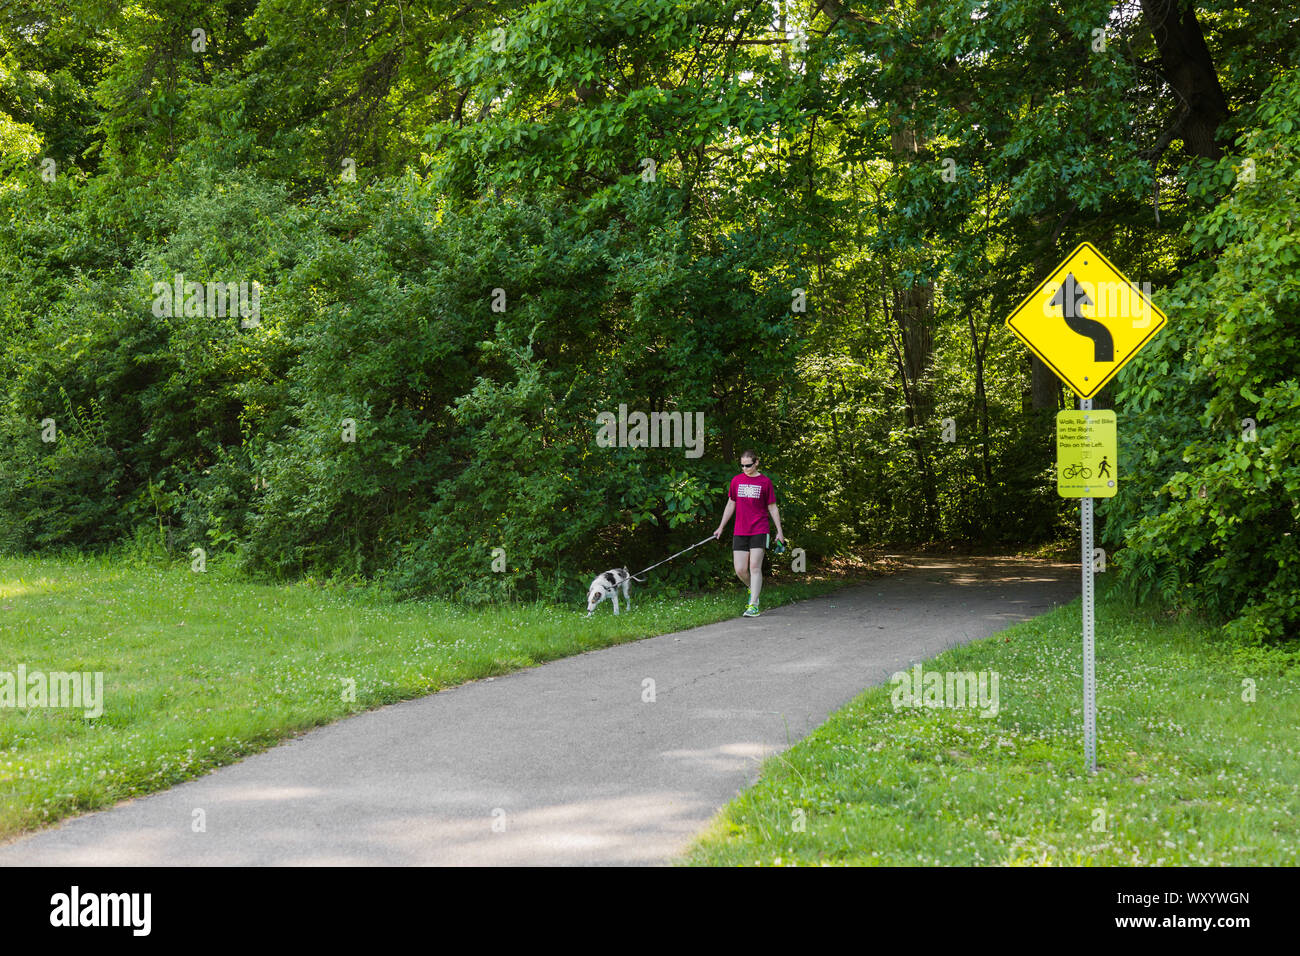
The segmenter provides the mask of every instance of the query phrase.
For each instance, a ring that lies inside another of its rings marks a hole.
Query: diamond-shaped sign
[[[1090,243],[1081,243],[1044,281],[1019,304],[1006,321],[1011,330],[1081,398],[1093,398],[1166,323],[1168,318],[1150,299],[1148,291],[1140,290]]]

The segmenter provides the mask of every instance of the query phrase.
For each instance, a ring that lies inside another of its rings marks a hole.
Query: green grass
[[[634,609],[615,618],[607,605],[586,621],[584,608],[534,604],[471,610],[441,602],[387,602],[365,593],[302,584],[287,586],[250,584],[219,573],[193,574],[185,564],[161,567],[118,559],[0,559],[0,671],[103,671],[105,700],[103,716],[88,720],[80,710],[0,707],[0,839],[136,795],[166,788],[305,730],[370,708],[580,652],[735,617],[746,598],[739,583],[727,593],[668,600],[652,585],[633,594]],[[825,592],[835,584],[812,580],[764,586],[763,600],[768,607]],[[349,681],[355,682],[355,701],[344,700]]]
[[[1189,620],[1176,621],[1107,598],[1100,604],[1097,649],[1099,773],[1083,773],[1081,651],[1078,602],[974,644],[949,651],[924,664],[924,670],[998,672],[1000,712],[985,719],[974,709],[893,708],[891,684],[865,692],[792,749],[765,762],[759,782],[728,805],[682,862],[697,865],[1296,865],[1300,834],[1300,651],[1228,647],[1215,629]],[[1243,701],[1247,679],[1255,681],[1255,702]]]

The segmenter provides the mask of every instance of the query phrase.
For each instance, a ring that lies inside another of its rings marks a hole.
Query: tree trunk
[[[902,296],[898,290],[894,288],[892,308],[887,298],[884,304],[886,315],[891,312],[900,332],[899,339],[895,340],[891,332],[888,336],[894,355],[904,399],[905,423],[921,483],[923,508],[920,530],[925,540],[932,540],[938,528],[938,507],[937,482],[920,436],[918,408],[924,403],[918,394],[919,389],[908,368],[909,362],[905,353],[907,332],[903,315]]]
[[[1188,154],[1217,160],[1224,154],[1216,139],[1217,130],[1229,117],[1229,108],[1191,0],[1140,0],[1143,12],[1159,53],[1162,75],[1173,88],[1183,106],[1184,114],[1176,129]]]
[[[919,283],[910,287],[898,290],[897,311],[902,339],[902,346],[907,378],[910,382],[916,426],[924,426],[929,419],[931,408],[930,396],[923,383],[925,374],[929,367],[933,351],[933,310],[934,288],[932,283]],[[895,162],[899,164],[915,162],[922,147],[922,140],[914,126],[891,121],[891,143]]]
[[[1031,407],[1036,410],[1045,409],[1057,410],[1060,406],[1061,382],[1046,364],[1034,354],[1030,352],[1031,380]]]

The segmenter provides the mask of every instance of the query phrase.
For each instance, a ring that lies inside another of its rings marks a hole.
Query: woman
[[[754,451],[748,449],[741,453],[740,463],[743,471],[731,480],[728,499],[721,521],[713,537],[720,540],[728,520],[735,514],[733,533],[733,562],[735,571],[740,580],[750,588],[749,602],[742,616],[759,616],[759,598],[762,586],[762,563],[770,535],[769,517],[775,524],[777,541],[784,545],[785,540],[772,484],[769,478],[758,471],[758,459]]]

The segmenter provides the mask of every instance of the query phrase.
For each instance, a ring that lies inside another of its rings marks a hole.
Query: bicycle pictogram
[[[1092,477],[1092,470],[1077,463],[1073,463],[1068,467],[1062,469],[1061,476],[1063,480],[1069,480],[1077,478],[1086,480]]]

